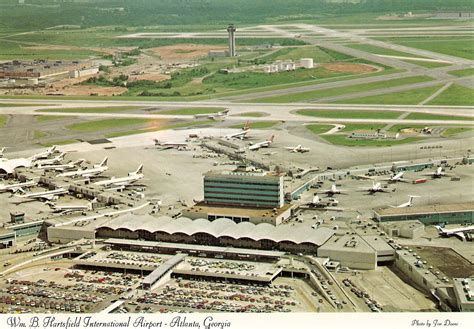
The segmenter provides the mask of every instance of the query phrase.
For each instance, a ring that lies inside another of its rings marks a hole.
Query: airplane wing
[[[455,236],[459,238],[463,241],[467,238],[466,237],[464,233],[462,232],[458,232],[454,234]]]

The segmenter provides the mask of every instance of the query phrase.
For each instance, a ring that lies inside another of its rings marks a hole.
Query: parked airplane
[[[263,147],[269,147],[271,143],[272,144],[274,139],[274,135],[273,134],[270,138],[264,141],[254,144],[249,147],[250,150],[257,150]]]
[[[196,113],[195,118],[207,117],[207,118],[215,120],[215,119],[223,117],[227,115],[230,110],[229,109],[225,109],[227,110],[220,111],[216,113],[208,114],[197,114]]]
[[[250,130],[250,128],[247,121],[243,128],[242,126],[242,131],[234,133],[229,134],[224,136],[224,138],[229,139],[235,138],[242,139],[246,138],[247,136],[247,134]]]
[[[181,150],[186,149],[188,145],[187,142],[161,142],[157,139],[154,139],[155,145],[156,146],[161,147],[159,148],[163,150],[168,149],[176,149]]]
[[[409,181],[403,178],[403,176],[405,172],[401,171],[391,176],[390,178],[386,179],[386,181],[393,182],[409,182]]]
[[[431,176],[433,178],[440,178],[444,176],[448,176],[441,166],[438,166],[435,172],[429,173],[431,174],[427,174],[424,176]]]
[[[66,164],[60,164],[44,165],[40,165],[36,168],[40,169],[47,170],[64,171],[70,169],[74,169],[82,164],[85,160],[83,159],[79,159],[75,161],[71,161]]]
[[[455,236],[459,238],[463,241],[466,240],[466,233],[473,233],[474,231],[474,225],[452,229],[447,229],[438,225],[434,225],[437,229],[440,236],[446,237]]]
[[[136,171],[128,173],[128,175],[124,177],[118,178],[112,177],[111,179],[95,182],[94,185],[108,187],[120,187],[124,188],[124,187],[133,183],[143,178],[144,176],[142,172],[143,170],[143,165],[140,165]]]
[[[31,159],[29,160],[34,161],[42,159],[45,159],[49,157],[55,153],[57,148],[57,146],[52,146],[52,147],[47,150],[47,151],[40,153],[34,155],[29,158]]]
[[[362,189],[362,191],[366,191],[372,194],[379,192],[388,192],[388,190],[382,186],[380,182],[373,182],[372,187]]]
[[[21,198],[33,200],[37,199],[40,200],[52,200],[56,198],[60,195],[67,194],[69,190],[62,188],[58,188],[58,189],[41,192],[28,193],[20,195],[18,196]]]
[[[310,203],[308,203],[308,206],[313,207],[322,207],[326,206],[326,205],[322,203],[320,198],[319,195],[315,195]]]
[[[411,207],[413,204],[413,199],[418,197],[420,196],[413,195],[409,195],[409,199],[408,201],[397,206],[391,206],[389,207],[396,208],[400,208]]]
[[[57,175],[57,177],[91,177],[99,175],[104,172],[108,169],[107,163],[108,159],[109,158],[105,157],[102,162],[93,166],[93,168],[87,169],[80,169],[76,171],[65,172]]]
[[[321,192],[329,195],[340,194],[344,194],[347,192],[344,190],[339,190],[336,185],[337,184],[332,184],[331,187],[331,189],[323,191]]]
[[[300,144],[294,147],[286,147],[284,148],[291,151],[289,152],[295,152],[293,153],[301,152],[299,153],[309,152],[310,150],[310,148],[301,147],[303,146]]]
[[[38,160],[34,161],[34,166],[51,165],[59,163],[63,160],[66,154],[64,151],[57,156],[53,158],[41,160]]]
[[[32,180],[29,181],[21,183],[11,184],[4,185],[6,184],[0,184],[0,193],[9,191],[13,193],[15,193],[21,190],[22,190],[23,187],[29,187],[36,186],[38,183],[36,181]]]
[[[87,204],[83,205],[58,205],[50,201],[46,201],[45,203],[53,209],[53,212],[58,213],[58,212],[63,214],[72,212],[81,211],[85,211],[92,210],[93,208],[93,204],[95,200],[92,201]]]

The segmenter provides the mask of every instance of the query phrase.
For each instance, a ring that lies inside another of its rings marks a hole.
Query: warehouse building
[[[373,235],[361,236],[353,232],[353,233],[340,236],[334,236],[322,246],[318,248],[318,257],[327,257],[334,261],[338,261],[340,265],[349,267],[355,269],[362,269],[371,270],[376,269],[378,265],[387,262],[392,262],[395,258],[395,251],[386,241],[379,236]]]
[[[380,226],[387,235],[391,237],[399,237],[412,239],[416,239],[423,236],[425,233],[425,225],[417,220],[414,221],[410,220],[400,222],[398,221],[381,223]]]
[[[211,171],[205,174],[204,179],[204,203],[211,205],[264,208],[281,208],[284,204],[283,179],[283,175],[271,172],[251,171],[244,167],[240,167],[233,171],[227,171],[221,172],[215,171]]]
[[[310,230],[304,227],[275,226],[268,224],[254,224],[247,222],[237,224],[228,218],[222,218],[211,221],[202,218],[195,220],[182,217],[175,219],[165,216],[158,218],[147,215],[141,215],[125,214],[97,227],[96,237],[103,238],[141,239],[145,240],[166,242],[240,248],[289,251],[290,252],[313,253],[334,234],[334,230],[327,228],[321,228]]]
[[[374,218],[380,222],[417,220],[426,225],[441,224],[472,224],[474,221],[474,202],[469,202],[467,203],[463,203],[444,205],[435,205],[421,206],[402,208],[388,208],[378,209],[374,211]]]
[[[456,298],[457,310],[463,312],[474,312],[474,290],[473,292],[474,287],[472,278],[454,278],[453,281],[454,287],[454,291]]]

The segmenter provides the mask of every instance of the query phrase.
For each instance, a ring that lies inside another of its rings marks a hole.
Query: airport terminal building
[[[240,168],[236,170],[220,172],[216,171],[211,171],[205,174],[204,179],[204,203],[211,205],[235,206],[242,207],[267,208],[281,208],[284,204],[283,179],[283,175],[271,172],[259,172],[247,171],[244,169]]]
[[[247,222],[237,224],[228,218],[221,218],[211,221],[202,218],[195,220],[182,217],[175,219],[165,216],[157,218],[149,215],[142,215],[124,214],[97,227],[96,232],[96,238],[112,238],[155,241],[196,245],[241,248],[260,250],[275,250],[292,252],[313,253],[334,235],[335,231],[328,228],[309,229],[302,227],[278,226],[267,224],[255,224]]]
[[[466,202],[468,203],[463,203],[444,205],[437,205],[419,206],[403,208],[388,208],[378,209],[374,211],[374,218],[380,222],[398,221],[417,220],[426,225],[441,224],[472,224],[474,221],[474,202]]]
[[[291,216],[292,204],[285,204],[283,185],[283,175],[278,173],[273,172],[253,171],[244,166],[242,166],[233,171],[210,171],[204,175],[204,200],[183,211],[183,216],[193,219],[206,218],[211,221],[221,218],[226,218],[238,223],[248,222],[256,224],[267,223],[275,226],[280,224]]]

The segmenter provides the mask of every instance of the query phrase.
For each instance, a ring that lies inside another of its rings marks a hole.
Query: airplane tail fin
[[[48,150],[48,152],[53,153],[55,150],[56,152],[57,147],[58,146],[54,145]]]
[[[108,161],[108,157],[105,157],[99,165],[99,167],[101,167],[106,166]]]
[[[72,164],[77,166],[82,164],[85,160],[83,159],[79,159],[75,161],[72,163]]]
[[[143,164],[141,164],[136,171],[131,174],[139,175],[137,174],[142,174],[143,170]]]
[[[434,226],[438,231],[439,233],[443,233],[444,231],[443,227],[440,226],[440,225],[436,225]]]
[[[243,127],[242,129],[245,131],[246,131],[250,129],[249,125],[249,121],[247,121]]]
[[[46,203],[45,204],[49,206],[50,208],[54,209],[55,208],[55,204],[52,202],[48,200],[44,202]]]
[[[273,143],[274,139],[274,135],[272,135],[268,141],[271,143]]]

